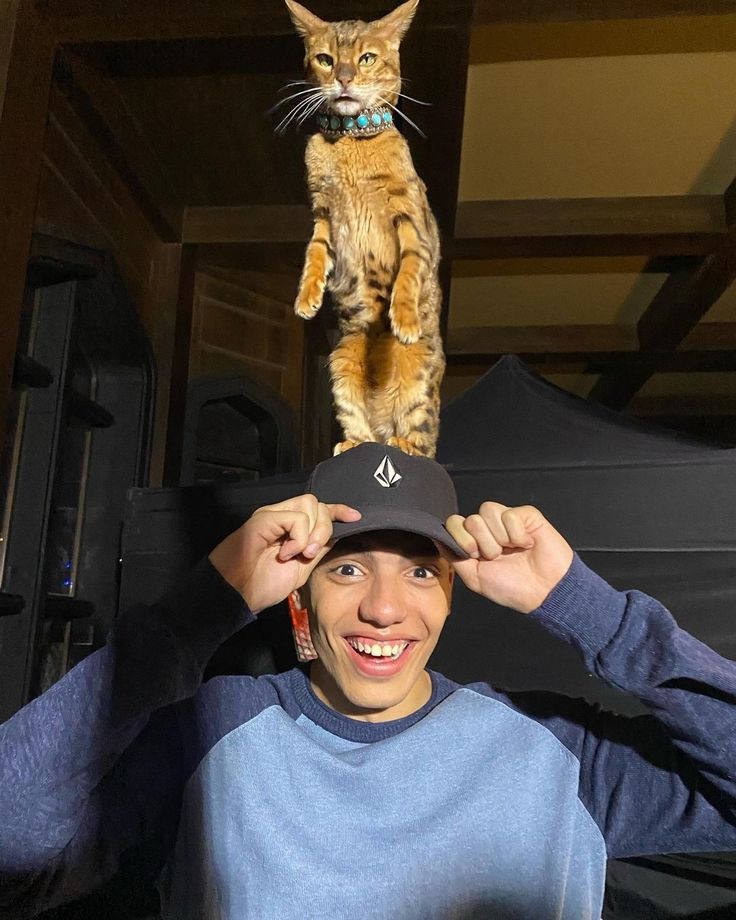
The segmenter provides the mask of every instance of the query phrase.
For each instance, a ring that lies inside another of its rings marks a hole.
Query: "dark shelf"
[[[113,415],[101,405],[73,390],[69,390],[67,395],[70,412],[75,418],[83,422],[88,426],[94,428],[109,428],[114,424],[115,420]]]
[[[47,595],[45,601],[44,610],[44,614],[47,619],[74,620],[89,617],[93,615],[95,610],[95,606],[92,602],[72,597],[53,595]]]
[[[0,617],[19,615],[25,607],[25,599],[19,595],[0,592]]]
[[[53,383],[54,379],[52,372],[47,368],[24,353],[16,353],[13,375],[13,386],[25,386],[31,388],[47,388]]]

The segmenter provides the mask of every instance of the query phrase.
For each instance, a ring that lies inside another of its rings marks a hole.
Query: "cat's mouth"
[[[348,93],[344,93],[339,96],[333,97],[332,108],[338,115],[345,116],[356,116],[362,107],[360,101]]]

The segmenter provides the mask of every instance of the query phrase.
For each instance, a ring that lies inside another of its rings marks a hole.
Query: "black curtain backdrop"
[[[534,504],[564,533],[588,564],[619,589],[637,588],[662,600],[683,627],[728,658],[736,657],[736,450],[718,448],[646,426],[564,392],[536,376],[515,358],[506,357],[443,412],[438,459],[447,466],[457,486],[462,513],[472,513],[484,499],[510,504]],[[303,492],[307,473],[273,478],[252,484],[165,490],[133,490],[123,534],[121,608],[138,601],[149,602],[259,506]],[[431,665],[460,682],[483,680],[508,689],[549,689],[595,701],[617,712],[641,712],[641,704],[590,676],[571,649],[515,613],[491,605],[459,586],[453,600],[453,610]],[[604,916],[607,920],[709,920],[736,916],[736,858],[731,854],[693,854],[611,862]],[[209,673],[260,673],[288,668],[295,662],[286,612],[280,607],[225,645],[211,664]]]

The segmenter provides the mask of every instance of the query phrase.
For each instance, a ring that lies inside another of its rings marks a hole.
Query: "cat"
[[[437,224],[427,201],[426,187],[415,171],[408,144],[392,121],[401,88],[399,48],[420,0],[408,0],[382,18],[369,23],[361,21],[325,22],[294,0],[285,0],[295,27],[305,42],[306,89],[302,91],[301,111],[317,112],[318,131],[309,138],[305,158],[314,225],[295,302],[295,314],[310,320],[321,307],[325,290],[331,293],[341,336],[329,359],[336,416],[345,439],[334,447],[335,455],[366,440],[386,443],[413,454],[435,457],[439,426],[440,386],[446,365],[440,330],[442,294],[438,278],[440,244]]]

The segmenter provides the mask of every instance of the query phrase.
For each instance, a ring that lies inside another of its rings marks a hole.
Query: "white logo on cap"
[[[402,477],[393,465],[389,457],[386,455],[379,465],[373,475],[380,485],[386,488],[390,488],[398,484]]]

